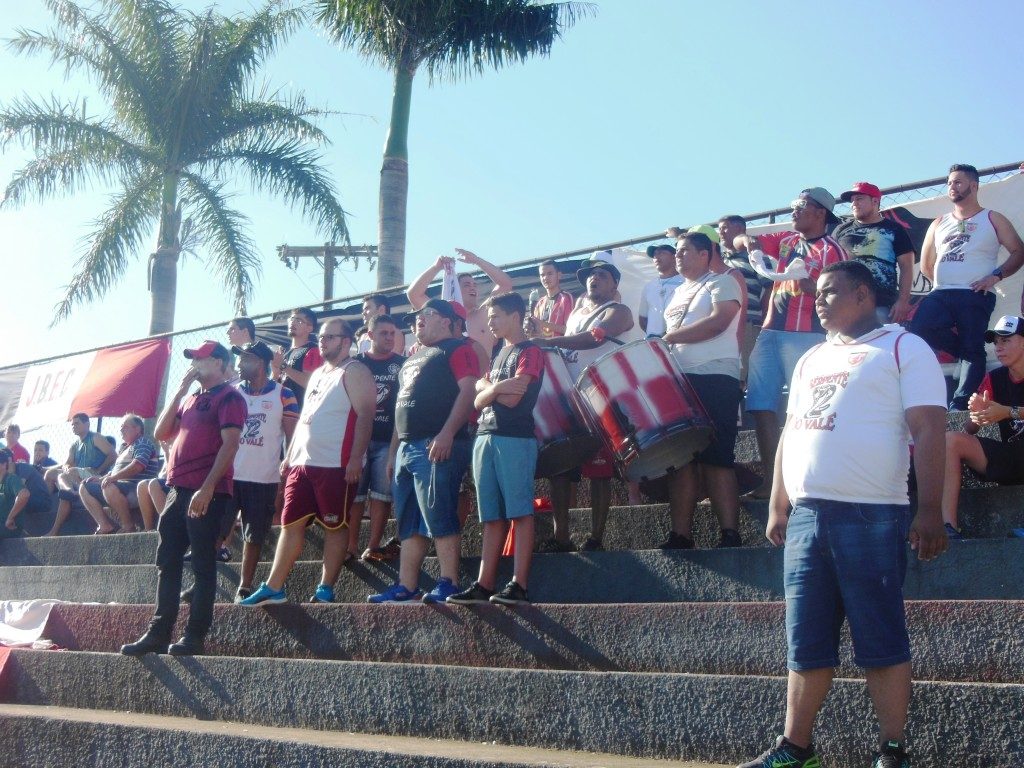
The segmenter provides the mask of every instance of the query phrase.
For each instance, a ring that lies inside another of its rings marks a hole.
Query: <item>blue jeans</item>
[[[478,502],[479,518],[481,522],[508,520],[532,515],[535,486],[534,472],[538,450],[536,438],[511,437],[484,433],[477,436],[474,444],[472,464]]]
[[[765,411],[776,412],[781,404],[780,399],[784,388],[790,384],[797,362],[804,353],[814,346],[825,341],[825,334],[784,331],[762,329],[751,353],[748,364],[746,403],[746,411]]]
[[[909,330],[924,339],[933,349],[945,351],[961,360],[960,379],[950,406],[958,410],[967,410],[967,400],[977,389],[984,377],[986,370],[986,358],[984,338],[996,301],[996,295],[992,292],[979,292],[966,289],[941,289],[932,291],[920,302],[909,326]]]
[[[439,538],[461,533],[461,524],[458,517],[458,498],[462,479],[470,462],[472,445],[470,439],[454,439],[449,460],[433,463],[428,456],[429,439],[401,441],[397,451],[394,482],[392,487],[393,509],[397,524],[399,539],[403,541],[415,535]]]
[[[798,671],[838,666],[840,632],[844,619],[848,620],[853,643],[855,661],[860,667],[873,668],[893,666],[910,660],[910,649],[904,614],[903,587],[907,563],[906,540],[909,529],[909,505],[861,504],[817,499],[796,499],[788,523],[785,545],[784,574],[789,669]]]
[[[387,467],[390,449],[390,441],[371,441],[367,449],[366,462],[360,481],[357,494],[354,501],[359,502],[367,500],[367,495],[370,499],[391,502],[391,479],[387,473]]]

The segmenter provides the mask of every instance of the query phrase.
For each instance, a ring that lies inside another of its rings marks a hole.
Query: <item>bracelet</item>
[[[595,327],[590,332],[592,336],[598,343],[602,343],[606,337],[606,333],[604,329],[599,327]]]

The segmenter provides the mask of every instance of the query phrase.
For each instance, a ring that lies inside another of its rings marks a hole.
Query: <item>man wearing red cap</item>
[[[909,312],[915,257],[913,246],[905,227],[883,216],[880,211],[881,192],[877,186],[867,182],[857,182],[839,198],[851,204],[852,219],[844,221],[832,234],[851,258],[861,261],[869,268],[878,285],[878,318],[880,322],[903,323]]]

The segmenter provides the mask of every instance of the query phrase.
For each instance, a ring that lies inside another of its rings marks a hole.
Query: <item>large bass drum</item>
[[[541,388],[534,409],[535,433],[539,446],[535,477],[548,478],[578,467],[592,457],[602,445],[602,439],[588,429],[589,420],[583,413],[584,405],[581,397],[574,387],[567,367],[558,348],[541,348],[544,356],[544,375]]]

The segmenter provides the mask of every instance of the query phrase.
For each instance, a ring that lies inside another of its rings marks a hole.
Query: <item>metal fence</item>
[[[558,261],[564,276],[563,285],[568,290],[579,289],[574,274],[578,261],[596,251],[630,247],[641,249],[650,244],[666,241],[663,231],[614,242],[594,245],[572,251],[544,255],[502,266],[512,278],[516,289],[525,292],[540,287],[535,266],[549,258]],[[180,354],[183,349],[198,346],[204,339],[214,339],[226,344],[226,329],[230,317],[219,323],[162,335],[171,339],[172,350],[167,377],[167,389],[173,389],[188,370],[188,361]],[[890,208],[945,194],[945,176],[883,189],[882,208]],[[47,439],[51,445],[51,456],[61,462],[74,440],[69,423],[50,425],[23,434],[22,441],[29,449],[36,439]],[[257,326],[257,335],[273,343],[286,343],[285,322],[290,308],[252,317]],[[323,316],[340,316],[358,322],[361,306],[361,295],[340,297],[311,307],[318,311],[330,306]],[[788,219],[791,209],[786,207],[752,213],[744,217],[750,226],[780,222]],[[1020,162],[978,170],[983,184],[998,181],[1020,172]],[[411,309],[404,297],[405,286],[396,286],[379,292],[393,298],[392,313],[399,316]],[[102,433],[117,436],[120,417],[102,418]],[[82,350],[74,353],[0,367],[0,371],[48,361],[93,350]],[[848,213],[848,204],[839,204],[836,210],[837,215]]]

